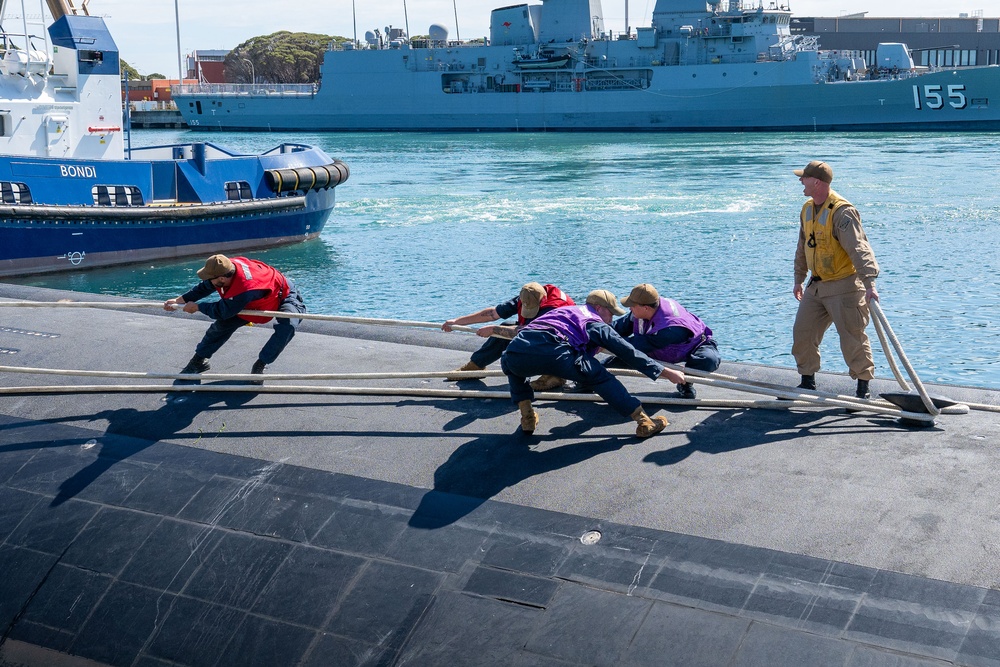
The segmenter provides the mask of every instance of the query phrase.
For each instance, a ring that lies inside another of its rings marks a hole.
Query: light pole
[[[181,44],[179,25],[179,4],[178,0],[175,0],[175,22],[177,42],[177,51],[179,75],[179,85],[183,85],[184,81],[184,72],[182,63]]]
[[[251,76],[251,82],[252,84],[256,82],[255,70],[253,62],[250,60],[245,58],[241,60],[246,63],[250,66]]]

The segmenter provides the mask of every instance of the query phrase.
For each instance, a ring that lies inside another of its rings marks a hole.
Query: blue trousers
[[[470,360],[481,368],[485,368],[490,364],[500,359],[503,353],[511,341],[507,339],[489,337],[477,351],[473,353]]]
[[[537,375],[548,374],[585,384],[605,400],[608,404],[622,415],[628,417],[642,404],[638,399],[631,395],[618,379],[614,376],[592,355],[576,351],[572,347],[549,332],[538,330],[522,330],[507,347],[501,358],[501,368],[507,377],[512,401],[516,404],[523,400],[532,400],[534,395],[527,378]]]
[[[196,348],[196,354],[204,358],[210,358],[228,341],[235,331],[250,323],[238,317],[232,317],[213,322]],[[295,335],[296,328],[303,320],[295,318],[275,318],[273,326],[273,333],[258,355],[259,360],[266,364],[272,364]],[[278,309],[282,312],[295,313],[306,313],[306,308],[298,292],[292,286],[289,295],[283,300]]]

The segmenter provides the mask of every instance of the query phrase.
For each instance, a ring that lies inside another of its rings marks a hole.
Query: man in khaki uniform
[[[841,349],[852,378],[857,380],[856,396],[869,398],[869,382],[874,376],[874,364],[869,340],[865,331],[869,321],[869,302],[879,299],[875,282],[880,269],[862,226],[860,216],[852,204],[831,189],[833,170],[826,162],[812,161],[805,168],[793,171],[803,185],[803,194],[811,198],[803,206],[800,217],[800,232],[794,260],[794,297],[800,302],[794,325],[792,350],[801,378],[798,388],[816,390],[815,373],[821,368],[819,346],[830,325],[834,324],[840,337]]]

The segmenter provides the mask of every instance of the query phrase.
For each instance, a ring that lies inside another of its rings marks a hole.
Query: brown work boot
[[[539,417],[537,412],[532,408],[531,401],[526,399],[519,402],[518,405],[521,415],[521,428],[523,433],[528,434],[532,434],[539,423]]]
[[[644,411],[641,406],[632,413],[631,418],[637,422],[636,436],[640,438],[648,438],[664,430],[669,424],[668,420],[661,415],[651,419]]]
[[[535,380],[529,383],[533,390],[539,392],[551,391],[563,387],[567,383],[565,379],[551,375],[541,375]]]
[[[469,361],[457,370],[461,372],[468,371],[481,371],[486,370],[473,362]],[[445,377],[445,381],[456,381],[476,379],[484,378],[485,376],[473,376],[459,377],[449,376]]]

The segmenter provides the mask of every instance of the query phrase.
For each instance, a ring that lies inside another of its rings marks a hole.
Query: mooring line
[[[0,387],[0,396],[25,395],[128,393],[175,393],[200,392],[278,394],[402,396],[433,398],[472,398],[510,401],[509,393],[502,391],[368,387],[329,387],[310,385],[290,385],[272,386],[215,384],[211,385],[61,385],[10,387]],[[674,405],[683,407],[788,409],[814,406],[818,401],[804,396],[799,399],[780,400],[690,399],[639,395],[643,405]],[[916,413],[832,399],[823,399],[822,406],[845,408],[921,421],[934,421],[927,413]],[[593,394],[574,394],[547,392],[540,392],[535,395],[537,400],[596,402],[604,400]]]
[[[780,385],[745,380],[732,376],[705,373],[672,364],[666,365],[689,375],[688,380],[743,392],[772,394],[779,398],[822,404],[843,405],[855,409],[905,413],[881,401],[873,401],[829,393],[789,391]],[[267,375],[268,379],[274,381],[312,379],[319,380],[401,379],[422,377],[477,378],[501,375],[498,371],[442,371],[416,374],[378,373],[287,375]],[[409,320],[399,320],[257,310],[243,310],[242,315],[318,320],[360,324],[440,329],[442,324]],[[882,327],[888,331],[891,342],[917,388],[929,414],[915,419],[931,419],[942,412],[927,395],[908,360],[878,303],[874,301],[870,304],[876,318],[876,328],[893,371],[902,387],[908,390],[885,346]],[[130,308],[163,308],[163,303],[147,302],[88,302],[61,300],[54,302],[24,301],[0,301],[0,307]],[[161,379],[184,379],[180,374],[77,371],[72,374],[92,376]],[[220,380],[245,380],[246,376],[239,374],[220,374],[210,377]],[[456,325],[453,330],[475,333],[477,328]],[[640,376],[639,372],[615,369],[617,375]],[[965,405],[945,411],[954,414],[968,409]],[[58,374],[56,369],[35,369],[35,372]],[[11,372],[33,372],[12,367],[0,367]],[[994,407],[975,403],[977,410]],[[178,304],[172,304],[173,311],[183,307]],[[691,405],[691,399],[679,399]]]

